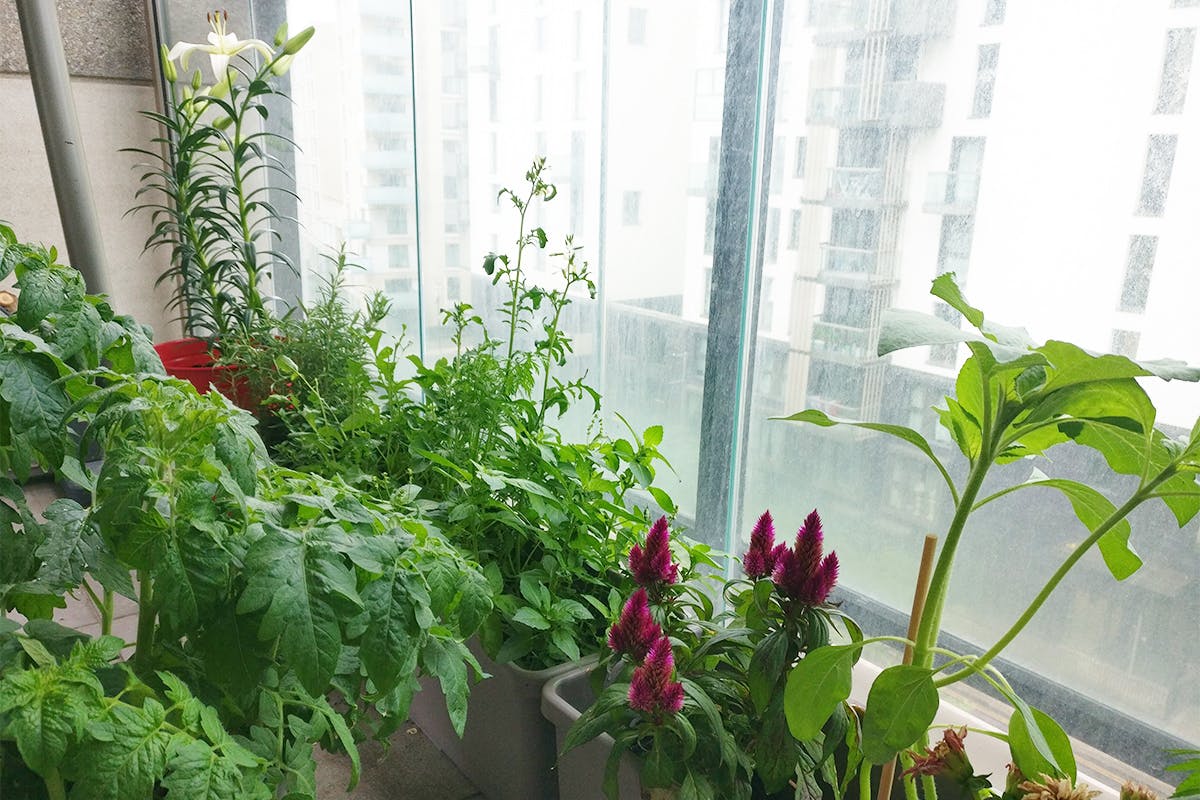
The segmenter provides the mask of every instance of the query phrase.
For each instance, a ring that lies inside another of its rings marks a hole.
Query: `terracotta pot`
[[[217,365],[215,361],[220,352],[205,340],[196,338],[184,338],[155,344],[155,348],[167,373],[173,377],[190,382],[200,394],[204,394],[214,387],[241,408],[253,412],[257,411],[258,404],[253,397],[247,382],[237,377],[238,367],[234,365]]]

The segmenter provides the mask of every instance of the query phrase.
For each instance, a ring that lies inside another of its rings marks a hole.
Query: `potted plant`
[[[935,794],[931,776],[943,769],[948,751],[960,756],[961,740],[948,734],[936,748],[928,750],[928,732],[939,705],[939,689],[977,675],[1013,705],[1007,731],[998,735],[1007,742],[1018,779],[1039,782],[1042,789],[1027,788],[1027,797],[1062,797],[1078,776],[1069,737],[1050,716],[1022,700],[995,667],[995,660],[1047,602],[1069,571],[1094,547],[1116,580],[1125,580],[1143,565],[1130,545],[1130,512],[1147,502],[1162,501],[1182,527],[1200,511],[1200,422],[1182,436],[1157,429],[1155,407],[1138,381],[1150,377],[1196,381],[1200,371],[1177,361],[1138,362],[1122,356],[1093,354],[1062,340],[1036,344],[1023,329],[997,325],[968,303],[950,273],[934,280],[932,293],[962,314],[976,330],[967,330],[916,312],[891,311],[884,319],[879,346],[880,355],[911,346],[965,341],[972,352],[958,373],[955,396],[936,412],[968,464],[966,480],[958,484],[922,434],[903,426],[832,419],[820,411],[807,410],[786,418],[825,427],[846,424],[887,433],[920,449],[945,480],[954,512],[939,551],[913,647],[913,663],[885,668],[871,685],[862,722],[861,753],[866,763],[883,764],[900,755],[908,798],[916,798],[918,779],[927,797]],[[980,655],[958,655],[936,646],[957,548],[975,510],[1013,494],[1047,489],[1064,494],[1087,534],[1063,561],[1008,630]],[[801,660],[790,673],[785,703],[791,730],[803,740],[845,715],[851,666],[868,640],[820,648]],[[1114,473],[1133,477],[1132,488],[1114,498],[1086,483],[1046,475],[1035,467],[1027,480],[980,497],[985,479],[994,465],[1039,456],[1055,445],[1087,447],[1097,452]],[[977,782],[964,788],[972,793],[991,791]]]
[[[805,520],[792,543],[775,543],[774,523],[768,511],[759,518],[742,562],[745,577],[725,581],[720,595],[728,609],[717,611],[708,585],[693,571],[673,563],[665,518],[652,527],[645,544],[630,551],[629,568],[639,588],[630,596],[608,633],[609,652],[592,675],[605,683],[591,704],[586,670],[557,678],[546,686],[543,709],[556,726],[561,752],[558,769],[562,800],[610,798],[781,798],[821,796],[822,786],[843,793],[856,765],[835,763],[834,750],[847,736],[846,717],[801,742],[790,734],[784,712],[784,685],[795,660],[824,646],[837,633],[861,643],[859,627],[827,600],[839,573],[836,553],[823,554],[823,531],[815,510]],[[688,546],[680,540],[676,549],[686,554]]]
[[[17,468],[35,455],[55,470],[71,463],[68,453],[98,441],[105,456],[96,474],[77,465],[63,470],[92,494],[91,508],[59,499],[40,518],[31,513],[16,481],[0,479],[0,794],[36,798],[128,798],[167,794],[201,798],[314,797],[314,746],[348,754],[357,780],[357,740],[388,735],[404,720],[419,674],[436,675],[461,727],[471,673],[479,668],[463,643],[492,608],[491,592],[483,575],[402,505],[369,497],[341,483],[282,469],[268,463],[250,417],[216,392],[201,397],[190,384],[140,369],[139,327],[110,319],[102,300],[75,292],[82,280],[43,251],[15,244],[6,229],[0,233],[0,264],[16,266],[26,316],[0,324],[5,419],[29,432],[0,434],[0,461]],[[49,621],[67,593],[83,591],[100,610],[102,635],[97,640]],[[111,635],[115,593],[138,603],[136,640],[129,643]],[[64,422],[75,418],[88,422],[82,441],[71,441]],[[11,609],[26,617],[24,624],[6,617]],[[145,340],[149,368],[158,364]]]
[[[279,216],[267,197],[267,177],[283,168],[268,153],[269,143],[279,135],[257,127],[267,118],[269,101],[280,94],[277,79],[289,69],[294,58],[313,35],[312,27],[288,38],[286,26],[279,28],[273,46],[256,39],[241,40],[227,30],[227,12],[210,13],[209,44],[179,43],[161,53],[161,67],[167,90],[165,114],[146,112],[164,131],[155,141],[162,149],[130,148],[152,161],[142,165],[144,185],[136,196],[149,198],[132,210],[150,210],[154,228],[145,248],[170,250],[170,264],[157,281],[172,286],[171,308],[179,312],[186,338],[156,345],[165,367],[173,375],[191,382],[202,393],[215,384],[246,406],[252,403],[232,377],[233,367],[214,365],[222,338],[263,325],[273,317],[269,283],[274,271],[294,268],[273,245]],[[205,85],[199,68],[187,75],[190,57],[200,52],[210,56],[213,83]],[[258,64],[243,54],[258,53]],[[241,67],[231,60],[242,55]]]
[[[545,180],[545,159],[536,160],[526,174],[526,192],[501,191],[519,215],[516,256],[493,254],[485,259],[484,270],[503,291],[503,334],[496,338],[470,306],[462,303],[444,314],[456,346],[455,357],[429,365],[413,359],[423,400],[406,415],[406,470],[433,505],[428,511],[451,540],[481,564],[497,596],[495,609],[483,625],[474,651],[492,678],[472,689],[472,713],[461,741],[448,729],[437,695],[419,695],[414,702],[413,718],[484,792],[495,798],[553,797],[554,732],[540,714],[540,695],[545,681],[590,659],[621,592],[620,560],[647,523],[645,513],[630,504],[632,489],[646,489],[666,511],[675,511],[668,495],[651,485],[663,431],[659,425],[618,439],[597,434],[581,444],[566,441],[553,424],[575,404],[589,401],[594,414],[599,408],[599,394],[581,379],[563,380],[558,374],[572,352],[572,341],[563,329],[563,314],[575,292],[594,294],[592,281],[571,237],[550,257],[560,264],[560,284],[553,289],[528,281],[528,260],[550,241],[544,230],[527,226],[533,204],[552,200],[557,190]]]

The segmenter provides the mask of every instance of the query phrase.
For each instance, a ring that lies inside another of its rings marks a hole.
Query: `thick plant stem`
[[[906,800],[919,800],[915,777],[910,774],[902,774],[902,778],[901,782],[903,787]],[[902,752],[898,757],[900,764],[903,768],[905,773],[914,765],[912,759],[907,752]]]
[[[66,800],[67,796],[65,785],[61,776],[57,768],[49,770],[43,779],[46,787],[48,800]]]
[[[139,603],[136,648],[134,660],[140,672],[147,672],[150,665],[154,643],[155,625],[155,613],[153,609],[153,587],[152,580],[148,573],[138,570],[139,588]]]
[[[960,670],[935,682],[936,686],[941,687],[957,682],[983,669],[1026,627],[1072,568],[1098,541],[1138,506],[1147,499],[1156,488],[1175,474],[1173,467],[1165,470],[1136,492],[1096,528],[1094,532],[1077,547],[1064,561],[1038,593],[1030,604],[1014,624],[992,647],[973,662],[972,668]]]
[[[859,776],[859,800],[871,800],[871,777],[872,771],[868,764],[864,764],[860,767]]]
[[[931,579],[924,612],[913,652],[913,664],[927,668],[932,665],[933,649],[936,645],[956,548],[992,460],[982,453],[973,466],[964,487],[954,516],[948,530]]]
[[[935,781],[933,776],[925,775],[922,778],[922,788],[923,800],[936,800],[937,796],[937,791]]]
[[[101,610],[101,631],[102,635],[111,635],[114,612],[114,592],[110,590],[105,590],[103,597],[103,607]]]

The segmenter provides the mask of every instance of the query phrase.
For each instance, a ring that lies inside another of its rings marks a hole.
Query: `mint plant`
[[[786,418],[823,426],[848,424],[897,436],[926,454],[945,481],[954,513],[939,550],[910,664],[884,669],[871,687],[862,726],[861,751],[867,762],[881,764],[899,754],[909,768],[913,758],[905,749],[923,745],[939,703],[939,689],[977,674],[1008,700],[1014,709],[1006,735],[1015,765],[1023,776],[1074,781],[1077,772],[1068,737],[1050,717],[1022,700],[994,667],[995,660],[1047,602],[1068,572],[1094,547],[1111,573],[1120,582],[1143,565],[1130,544],[1129,514],[1146,502],[1162,501],[1182,527],[1200,511],[1200,421],[1185,436],[1174,437],[1155,427],[1155,408],[1138,381],[1145,377],[1197,381],[1200,371],[1177,361],[1138,362],[1119,355],[1095,355],[1064,341],[1033,342],[1023,329],[996,325],[966,300],[950,273],[934,281],[932,293],[960,312],[976,330],[968,331],[916,312],[892,311],[885,317],[879,345],[880,355],[907,347],[965,341],[971,354],[958,373],[954,396],[936,413],[968,464],[967,478],[959,485],[919,432],[901,426],[833,419],[812,409]],[[983,506],[1032,489],[1051,489],[1064,495],[1088,534],[1037,592],[1008,630],[979,656],[957,654],[939,648],[938,639],[956,552],[972,514]],[[809,732],[821,727],[849,693],[849,671],[865,641],[820,649],[798,663],[789,679],[788,717],[794,731]],[[1099,453],[1113,472],[1134,478],[1136,486],[1115,500],[1086,483],[1046,476],[1036,469],[1028,480],[980,497],[985,480],[994,465],[1039,456],[1055,445],[1088,447]],[[914,771],[906,777],[906,792],[915,798]],[[925,780],[926,794],[932,793],[932,780]]]

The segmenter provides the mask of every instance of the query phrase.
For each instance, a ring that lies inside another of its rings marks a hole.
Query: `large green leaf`
[[[863,723],[862,748],[865,758],[872,763],[881,764],[886,763],[902,750],[913,745],[932,723],[939,704],[938,692],[933,683],[932,670],[914,665],[900,665],[886,668],[876,678],[869,692]]]
[[[751,657],[747,678],[751,699],[760,714],[766,709],[785,667],[789,641],[785,631],[781,628],[762,639],[755,648]]]
[[[150,796],[157,781],[164,775],[170,738],[163,707],[154,700],[146,700],[142,709],[119,703],[112,707],[107,721],[91,724],[88,729],[89,741],[86,747],[81,747],[78,756],[71,764],[69,776],[75,779],[71,800],[125,800]]]
[[[170,796],[186,797],[190,800],[226,800],[230,798],[243,796],[242,776],[241,771],[235,763],[217,753],[205,742],[184,737],[176,737],[171,742],[162,785]]]
[[[1097,490],[1078,482],[1065,479],[1049,478],[1028,482],[1032,486],[1044,486],[1056,489],[1064,494],[1070,502],[1076,515],[1089,531],[1093,532],[1116,511],[1116,506]],[[1097,543],[1107,567],[1117,580],[1124,580],[1136,572],[1144,564],[1130,545],[1131,526],[1127,520],[1122,519],[1101,536]]]
[[[60,766],[72,738],[99,706],[102,690],[95,680],[66,681],[59,679],[56,667],[24,670],[6,676],[0,683],[0,718],[7,716],[9,720],[6,733],[15,740],[24,762],[34,771],[43,774]]]
[[[367,673],[379,691],[385,693],[391,691],[404,676],[415,669],[421,643],[421,630],[414,611],[414,600],[408,587],[413,577],[393,566],[381,578],[370,583],[362,590],[362,598],[370,620],[363,637],[359,653]]]
[[[246,588],[237,604],[238,614],[264,610],[258,637],[263,640],[280,637],[280,652],[293,667],[305,689],[316,696],[327,691],[341,651],[340,609],[362,604],[355,591],[353,575],[339,556],[319,541],[311,541],[302,534],[269,525],[264,536],[252,545],[245,559]]]
[[[794,738],[804,741],[816,738],[839,705],[850,696],[852,681],[852,668],[856,654],[861,648],[855,645],[840,645],[818,648],[808,653],[789,673],[785,690],[785,712],[789,728]]]
[[[459,642],[449,641],[436,636],[429,636],[426,641],[421,660],[427,674],[437,677],[446,701],[448,714],[456,734],[462,736],[466,721],[468,692],[466,665],[464,659],[465,647]]]
[[[57,369],[42,355],[2,352],[0,356],[0,396],[10,404],[9,412],[13,436],[26,439],[33,445],[46,466],[54,468],[61,463],[64,450],[62,428],[69,402],[62,388],[56,384],[58,377]]]
[[[1075,760],[1069,737],[1053,718],[1036,708],[1027,707],[1028,713],[1021,709],[1014,710],[1009,722],[1008,732],[1010,749],[1013,761],[1024,775],[1055,775],[1069,777],[1073,783],[1077,777]],[[1039,752],[1039,745],[1044,745],[1053,755],[1053,763]],[[1031,732],[1030,721],[1037,727],[1040,740],[1036,745]]]
[[[819,410],[809,409],[785,417],[773,418],[781,420],[805,422],[823,427],[831,427],[837,425],[847,425],[888,434],[911,444],[927,456],[937,468],[953,492],[954,485],[945,467],[935,454],[928,442],[920,433],[904,426],[880,423],[835,420]]]

